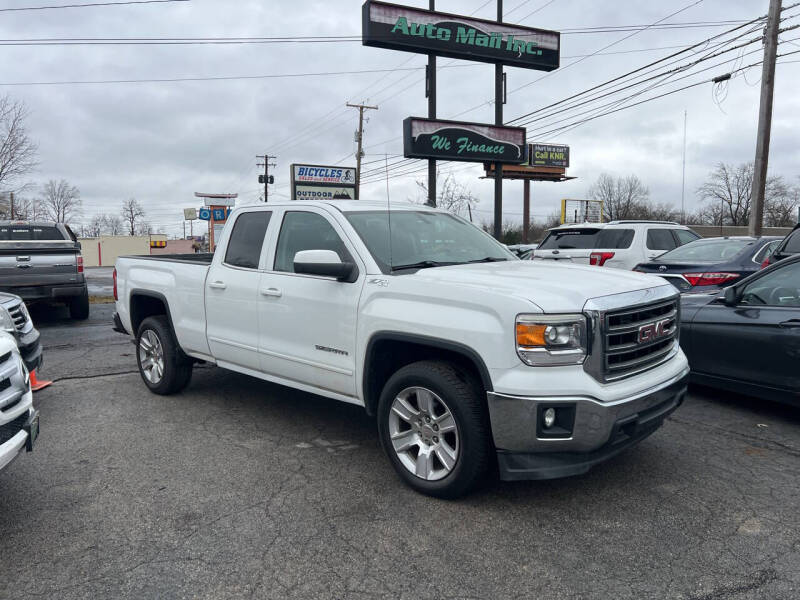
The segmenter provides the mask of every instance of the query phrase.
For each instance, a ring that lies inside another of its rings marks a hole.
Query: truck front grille
[[[670,300],[606,313],[602,324],[603,330],[604,380],[609,381],[621,379],[641,372],[659,365],[671,356],[677,343],[679,326],[679,300]]]
[[[12,421],[0,426],[0,445],[6,442],[12,438],[21,430],[22,430],[26,423],[28,418],[28,412],[24,412],[24,413]]]
[[[14,307],[7,309],[13,321],[17,331],[22,331],[26,325],[28,320],[27,313],[24,304],[20,303],[20,304]]]

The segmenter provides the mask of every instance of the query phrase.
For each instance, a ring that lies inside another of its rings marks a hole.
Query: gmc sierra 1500
[[[397,473],[417,491],[453,498],[476,486],[496,462],[502,479],[540,479],[579,474],[652,434],[684,398],[688,366],[677,340],[680,308],[676,289],[661,278],[634,273],[544,262],[519,261],[500,244],[468,222],[442,211],[416,205],[391,205],[362,201],[273,204],[236,209],[214,255],[167,257],[120,257],[115,270],[116,330],[135,335],[139,370],[148,389],[159,394],[175,393],[189,384],[193,362],[204,361],[260,378],[362,406],[376,418],[379,437]]]

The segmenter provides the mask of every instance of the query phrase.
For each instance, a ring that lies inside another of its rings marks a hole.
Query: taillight
[[[768,257],[762,262],[761,267],[762,270],[770,265],[770,257]]]
[[[590,265],[599,266],[604,266],[605,262],[614,257],[615,253],[613,252],[594,252],[590,254]]]
[[[734,279],[738,278],[740,274],[724,272],[710,272],[708,273],[684,273],[683,275],[686,280],[693,286],[722,285],[730,282]]]
[[[83,273],[84,271],[83,259],[81,255],[77,256],[77,272],[79,273]]]
[[[119,300],[118,299],[117,282],[117,274],[116,267],[115,269],[114,267],[112,277],[113,275],[113,296],[115,301]]]

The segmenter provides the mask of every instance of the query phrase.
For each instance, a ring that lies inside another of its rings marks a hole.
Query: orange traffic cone
[[[30,371],[30,377],[31,391],[35,392],[45,388],[53,384],[53,381],[47,380],[37,380],[36,374],[36,370]]]

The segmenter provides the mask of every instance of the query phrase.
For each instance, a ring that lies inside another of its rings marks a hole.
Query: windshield
[[[444,213],[402,210],[391,213],[391,250],[389,242],[389,212],[383,211],[347,212],[345,216],[354,228],[383,272],[387,273],[407,265],[414,265],[419,267],[448,265],[489,260],[516,260],[513,255],[487,234],[463,219]]]
[[[709,239],[693,241],[659,256],[658,261],[686,261],[709,262],[718,262],[732,259],[748,245],[752,245],[754,241],[750,239]]]

